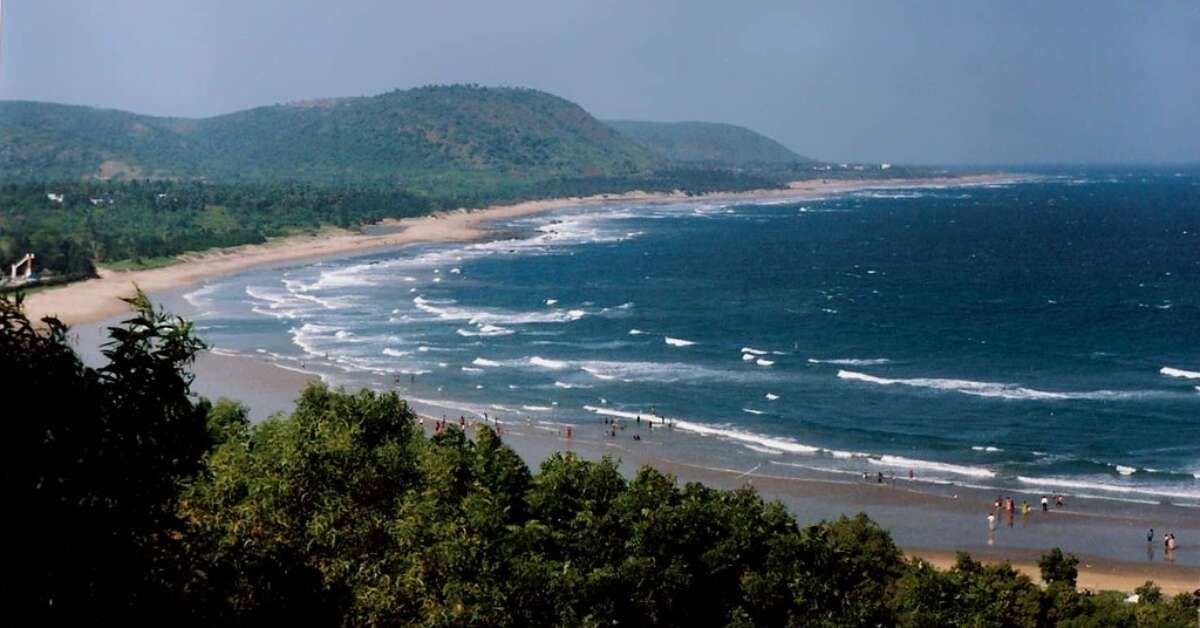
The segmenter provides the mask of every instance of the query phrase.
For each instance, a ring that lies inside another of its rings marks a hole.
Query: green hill
[[[87,107],[31,102],[0,102],[0,181],[147,178],[172,178],[229,181],[293,180],[326,183],[378,181],[402,184],[412,188],[484,184],[514,175],[531,180],[560,177],[625,176],[660,168],[665,161],[595,119],[578,105],[546,93],[530,89],[440,86],[395,91],[371,97],[332,99],[263,107],[204,119],[165,118]]]
[[[638,144],[671,161],[679,163],[700,163],[721,166],[744,166],[754,164],[779,164],[813,162],[809,158],[799,155],[772,139],[744,127],[730,124],[702,122],[687,122],[669,123],[623,120],[613,120],[606,123]]]

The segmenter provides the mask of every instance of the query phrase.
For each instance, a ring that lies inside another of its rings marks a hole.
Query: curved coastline
[[[32,321],[54,315],[67,324],[95,322],[121,313],[126,308],[120,299],[132,295],[136,286],[151,294],[191,285],[209,279],[261,267],[319,258],[350,255],[423,243],[469,241],[487,237],[489,223],[568,207],[633,202],[648,204],[712,200],[808,199],[826,195],[874,189],[976,185],[1010,182],[1022,175],[996,173],[992,174],[912,179],[877,179],[854,181],[798,181],[780,189],[689,196],[683,192],[667,193],[632,192],[584,197],[553,198],[477,209],[461,209],[417,218],[384,221],[390,228],[387,233],[372,234],[345,230],[329,230],[317,235],[304,235],[281,238],[265,243],[190,253],[180,256],[180,262],[160,268],[129,271],[101,270],[100,277],[34,292],[26,297],[25,308]]]
[[[1104,588],[1132,588],[1151,576],[1170,591],[1200,577],[1200,566],[1185,540],[1178,563],[1167,563],[1159,556],[1143,560],[1146,548],[1136,540],[1148,524],[1158,529],[1165,524],[1193,539],[1200,535],[1193,518],[1194,510],[1168,506],[1115,504],[1103,499],[1071,498],[1069,507],[1043,518],[1034,517],[1012,531],[1001,530],[994,546],[979,523],[994,493],[961,485],[944,486],[898,480],[881,485],[842,475],[821,474],[818,470],[789,470],[784,476],[772,467],[749,469],[717,468],[700,460],[680,458],[649,441],[635,445],[589,437],[579,425],[574,440],[564,440],[548,422],[516,422],[505,426],[505,439],[533,466],[555,451],[572,450],[588,458],[609,454],[622,458],[627,473],[646,463],[677,476],[682,481],[701,481],[716,486],[732,487],[751,484],[768,497],[783,501],[803,523],[864,510],[885,525],[904,548],[935,563],[953,550],[966,550],[986,560],[1012,560],[1017,567],[1032,565],[1037,550],[1057,544],[1082,556],[1088,564],[1104,565]],[[153,271],[123,274],[127,290],[135,279],[143,288],[169,299],[165,291],[182,288],[199,281],[260,266],[279,266],[311,258],[350,255],[420,243],[488,239],[488,222],[580,205],[630,202],[647,203],[718,200],[714,195],[702,198],[667,195],[624,196],[587,199],[559,199],[388,224],[388,234],[331,234],[318,238],[295,238],[252,249],[286,246],[287,250],[244,256],[221,265],[199,268],[195,276],[159,288],[129,276],[143,277]],[[297,372],[262,355],[208,353],[196,365],[198,393],[239,397],[252,404],[265,400],[275,405],[267,412],[288,411],[299,389],[315,374]],[[720,198],[756,200],[770,197],[800,200],[865,189],[843,185],[837,188],[798,189]],[[905,187],[984,184],[1011,180],[997,177],[973,181],[905,181]],[[119,313],[124,305],[112,298],[114,308],[107,316]],[[240,250],[217,253],[237,258]],[[898,187],[876,181],[870,187]],[[95,321],[95,317],[71,320],[76,323]]]

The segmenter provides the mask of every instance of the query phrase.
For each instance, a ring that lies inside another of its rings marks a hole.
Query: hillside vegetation
[[[180,178],[230,182],[287,180],[320,183],[385,182],[428,191],[439,185],[454,188],[485,186],[506,177],[533,179],[588,176],[625,176],[666,167],[666,161],[601,123],[573,102],[536,90],[458,85],[398,90],[370,97],[330,99],[264,107],[203,119],[164,118],[96,108],[31,102],[0,102],[0,182],[96,179]]]
[[[772,139],[747,128],[730,124],[703,122],[681,122],[671,123],[625,120],[612,120],[605,123],[657,155],[673,162],[732,167],[813,163],[811,159],[799,155]]]
[[[1148,582],[1135,605],[1118,593],[1086,594],[1076,591],[1077,560],[1056,550],[1041,560],[1043,588],[1005,564],[986,566],[963,555],[948,572],[903,557],[886,532],[863,515],[801,527],[780,503],[767,503],[751,489],[725,491],[676,480],[649,467],[626,479],[613,459],[587,462],[571,454],[553,455],[533,473],[491,428],[479,427],[471,437],[453,426],[428,438],[408,405],[392,393],[334,391],[316,383],[303,392],[293,413],[250,426],[244,407],[230,401],[194,401],[187,369],[203,346],[187,323],[158,312],[139,294],[130,319],[110,331],[106,365],[96,370],[79,362],[66,329],[51,318],[39,329],[24,317],[19,300],[0,295],[0,381],[6,394],[37,401],[39,409],[10,422],[4,459],[11,541],[0,578],[5,625],[144,624],[188,625],[449,626],[681,626],[696,627],[843,626],[1118,627],[1186,628],[1195,625],[1196,603],[1187,593],[1169,598]]]

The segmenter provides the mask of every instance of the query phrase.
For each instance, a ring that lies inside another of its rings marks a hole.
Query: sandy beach
[[[917,556],[944,570],[954,565],[957,551],[965,551],[986,563],[1007,562],[1036,582],[1040,580],[1037,562],[1041,552],[1059,545],[1080,558],[1078,585],[1081,589],[1131,591],[1151,579],[1170,595],[1200,588],[1200,561],[1194,560],[1200,548],[1193,540],[1200,538],[1200,523],[1193,509],[1131,507],[1101,500],[1071,499],[1067,508],[1018,518],[1010,529],[1003,522],[990,534],[982,518],[990,509],[990,493],[958,487],[952,496],[938,487],[900,480],[882,484],[826,476],[782,477],[762,471],[714,468],[692,461],[670,459],[648,446],[652,441],[633,442],[628,438],[606,439],[579,425],[570,439],[543,426],[518,421],[502,423],[504,440],[534,469],[555,452],[570,451],[592,461],[609,455],[619,460],[627,477],[646,465],[676,476],[680,482],[699,482],[725,490],[750,485],[766,498],[783,502],[802,525],[864,512],[885,527],[909,556]],[[256,418],[289,410],[304,385],[320,378],[277,365],[268,358],[206,353],[196,362],[194,393],[214,398],[227,395],[248,404]],[[1184,540],[1174,561],[1164,559],[1158,540],[1148,546],[1143,537],[1146,527],[1172,529]],[[425,428],[431,432],[435,417],[424,416]],[[1127,547],[1114,552],[1115,543]]]
[[[994,496],[986,491],[900,480],[881,484],[853,477],[812,474],[801,477],[774,476],[769,469],[721,469],[667,455],[652,440],[606,439],[597,430],[579,426],[571,440],[545,427],[519,422],[505,423],[504,438],[534,469],[552,452],[571,450],[590,460],[610,455],[620,459],[626,475],[647,464],[678,477],[681,482],[698,481],[723,489],[752,485],[767,498],[781,500],[803,524],[864,511],[890,531],[901,548],[944,569],[953,564],[955,550],[967,551],[983,561],[1007,561],[1037,581],[1039,552],[1058,546],[1081,557],[1079,584],[1084,589],[1129,591],[1152,579],[1170,594],[1200,588],[1200,519],[1192,508],[1119,504],[1105,500],[1073,499],[1066,508],[1046,514],[1036,513],[989,532],[983,521]],[[131,294],[134,284],[159,295],[208,279],[253,268],[421,243],[461,241],[488,237],[487,223],[571,206],[612,203],[669,203],[689,200],[804,199],[855,190],[907,186],[987,184],[1011,179],[1007,174],[947,179],[805,182],[780,190],[689,197],[682,194],[630,194],[544,200],[470,211],[463,210],[390,223],[395,229],[381,235],[334,231],[320,236],[285,238],[265,244],[186,255],[178,265],[150,270],[105,274],[101,278],[35,293],[25,303],[31,316],[58,315],[79,331],[81,352],[98,344],[101,325],[93,324],[124,313],[125,307],[117,298]],[[256,419],[289,410],[302,387],[317,376],[274,363],[270,358],[208,352],[196,362],[194,393],[212,398],[231,397],[247,403]],[[1176,531],[1182,541],[1175,561],[1162,555],[1159,543],[1145,544],[1145,528]]]
[[[857,181],[800,181],[781,189],[689,196],[684,193],[654,193],[634,192],[593,196],[548,199],[472,210],[463,209],[416,218],[384,222],[396,228],[385,234],[371,234],[342,230],[331,230],[318,235],[281,238],[259,245],[249,245],[180,255],[180,263],[160,268],[120,272],[102,269],[98,278],[35,292],[26,298],[25,307],[32,320],[53,315],[70,325],[98,321],[123,312],[126,306],[118,299],[132,295],[136,285],[148,294],[183,287],[211,278],[260,267],[322,257],[349,254],[413,244],[475,240],[485,236],[487,223],[573,206],[615,203],[668,203],[695,200],[717,201],[790,198],[801,199],[857,190],[913,186],[959,185],[984,184],[1014,179],[1009,173],[958,177],[915,179],[880,179]]]

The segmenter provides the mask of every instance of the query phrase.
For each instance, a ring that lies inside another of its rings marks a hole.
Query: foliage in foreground
[[[104,623],[151,618],[203,625],[302,621],[306,625],[525,626],[529,625],[766,626],[1192,626],[1196,611],[1189,595],[1168,599],[1148,583],[1136,605],[1117,594],[1089,595],[1075,591],[1073,557],[1050,553],[1043,562],[1045,589],[1005,565],[985,566],[964,556],[947,572],[904,558],[887,534],[863,515],[802,528],[778,503],[766,503],[750,489],[723,491],[677,481],[648,467],[626,480],[611,459],[588,463],[572,455],[554,455],[534,474],[493,432],[483,427],[471,438],[455,429],[427,439],[406,404],[393,394],[347,393],[315,385],[304,391],[293,414],[250,426],[244,407],[229,401],[189,401],[187,367],[201,346],[185,321],[168,319],[139,295],[131,319],[112,331],[104,369],[84,367],[68,345],[66,329],[54,320],[37,329],[22,315],[19,300],[0,296],[0,374],[5,399],[37,401],[36,411],[11,414],[5,477],[17,499],[3,586],[6,616]]]

